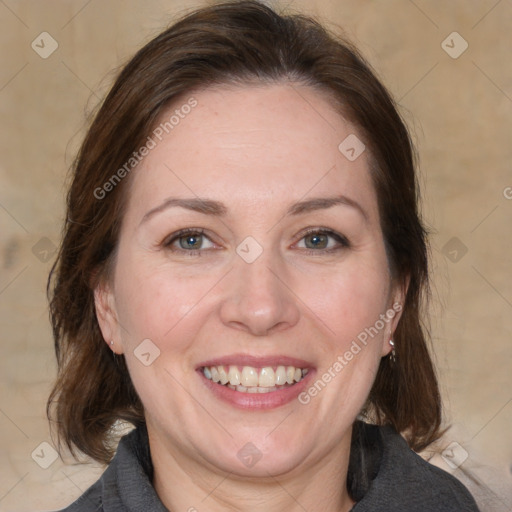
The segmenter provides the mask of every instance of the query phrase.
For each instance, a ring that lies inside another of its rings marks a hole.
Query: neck
[[[161,442],[157,434],[148,428],[154,473],[153,485],[162,503],[170,512],[181,511],[198,512],[206,509],[212,512],[250,510],[254,512],[274,512],[285,510],[292,512],[348,512],[354,503],[348,494],[346,485],[351,435],[351,429],[336,448],[312,462],[305,460],[302,466],[286,473],[272,475],[268,472],[268,477],[246,477],[223,471],[177,450],[175,446],[167,446]]]

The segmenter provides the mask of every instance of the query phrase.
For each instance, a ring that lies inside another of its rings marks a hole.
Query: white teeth
[[[237,366],[230,365],[228,375],[229,383],[233,386],[241,385],[240,384],[241,375],[240,372]]]
[[[218,369],[219,379],[220,377],[220,383],[223,385],[227,383],[229,379],[224,367],[222,366],[220,366],[216,369]]]
[[[211,380],[214,382],[219,382],[220,379],[217,367],[213,366],[211,368],[210,366],[211,374]]]
[[[241,385],[248,387],[253,387],[258,385],[258,373],[256,369],[248,366],[244,366],[242,370],[241,381]]]
[[[286,370],[284,366],[278,366],[275,373],[275,384],[278,385],[283,385],[287,382],[286,377]]]
[[[286,367],[281,365],[275,369],[269,366],[261,368],[257,368],[248,366],[244,366],[240,372],[239,366],[232,365],[228,366],[212,366],[203,368],[203,374],[208,379],[237,391],[248,393],[265,393],[277,390],[286,385],[292,385],[302,380],[307,375],[308,370],[290,366]]]
[[[265,367],[261,369],[258,382],[259,387],[265,387],[263,388],[273,387],[275,384],[275,375],[274,370],[270,367]]]

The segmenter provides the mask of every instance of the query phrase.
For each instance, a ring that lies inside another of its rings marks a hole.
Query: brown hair
[[[408,132],[392,99],[365,61],[351,44],[333,35],[311,18],[300,15],[280,15],[270,8],[254,1],[240,1],[219,4],[200,9],[186,16],[147,44],[124,67],[92,122],[72,169],[73,175],[67,198],[67,216],[61,248],[48,282],[51,315],[58,366],[58,377],[47,404],[48,419],[57,423],[60,443],[64,441],[74,455],[77,448],[97,461],[110,462],[113,453],[111,428],[118,419],[137,425],[145,424],[143,406],[133,386],[123,357],[115,361],[101,334],[95,312],[93,291],[98,279],[106,277],[115,254],[129,179],[120,180],[104,199],[95,194],[146,140],[164,110],[181,95],[215,84],[273,83],[288,80],[308,85],[328,95],[340,113],[357,127],[371,157],[371,175],[377,192],[382,229],[394,278],[399,284],[409,283],[402,316],[395,332],[397,362],[383,358],[365,410],[370,418],[378,424],[390,424],[399,432],[405,433],[411,449],[420,450],[439,437],[441,418],[441,405],[437,381],[421,321],[422,300],[428,287],[428,267],[426,233],[418,214],[418,190],[412,146]]]

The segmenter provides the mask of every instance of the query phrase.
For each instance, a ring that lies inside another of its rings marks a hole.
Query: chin
[[[211,454],[209,458],[211,463],[219,469],[232,475],[245,478],[250,477],[274,477],[290,473],[303,463],[309,452],[304,436],[300,436],[295,440],[284,432],[280,434],[280,439],[270,439],[267,429],[262,435],[244,436],[244,440],[239,437],[235,438],[234,442],[229,444],[230,451],[226,452]],[[234,443],[238,447],[231,450]]]

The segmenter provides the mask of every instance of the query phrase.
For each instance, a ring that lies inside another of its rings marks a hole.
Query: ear
[[[400,319],[402,315],[408,288],[409,286],[410,278],[406,277],[402,282],[397,282],[393,283],[390,294],[390,299],[388,303],[388,308],[385,314],[388,320],[384,332],[382,351],[382,357],[387,356],[392,351],[392,347],[389,342],[392,340]]]
[[[105,341],[111,350],[117,354],[122,354],[123,352],[118,319],[115,302],[115,299],[112,287],[109,283],[102,279],[101,281],[97,283],[94,289],[95,310],[99,326]]]

